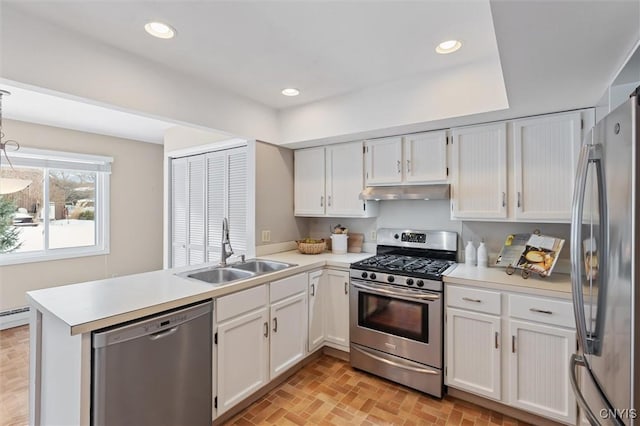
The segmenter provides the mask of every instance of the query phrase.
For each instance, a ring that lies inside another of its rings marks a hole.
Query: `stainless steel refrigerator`
[[[584,419],[593,425],[640,425],[640,365],[637,361],[640,353],[640,291],[637,286],[640,259],[639,240],[640,210],[638,206],[638,179],[640,128],[640,86],[627,101],[597,123],[588,135],[581,150],[577,168],[573,203],[571,233],[571,252],[573,299],[579,345],[579,352],[570,359],[572,385]]]

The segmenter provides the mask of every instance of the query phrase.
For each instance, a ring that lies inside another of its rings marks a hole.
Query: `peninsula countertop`
[[[217,265],[214,263],[155,271],[56,287],[27,292],[28,303],[46,315],[54,315],[69,326],[71,335],[86,333],[102,328],[143,317],[203,300],[212,299],[300,273],[326,266],[347,269],[352,263],[374,255],[370,253],[350,253],[338,255],[327,252],[315,255],[303,255],[294,250],[260,257],[260,259],[280,261],[297,265],[286,269],[216,286],[193,279],[180,277],[177,273]]]

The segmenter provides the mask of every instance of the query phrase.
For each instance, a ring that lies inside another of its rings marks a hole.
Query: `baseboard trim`
[[[24,325],[29,324],[29,307],[23,307],[19,308],[13,309],[0,312],[0,330],[3,330]]]
[[[448,387],[447,391],[447,395],[465,401],[475,404],[482,407],[487,408],[500,413],[537,426],[562,426],[563,424],[513,407],[508,406],[499,402],[495,401],[473,394],[453,388]]]

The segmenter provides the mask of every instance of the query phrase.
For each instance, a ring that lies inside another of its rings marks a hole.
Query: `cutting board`
[[[362,251],[362,247],[364,239],[364,234],[360,233],[349,233],[349,237],[347,241],[347,252],[354,253],[359,253]]]

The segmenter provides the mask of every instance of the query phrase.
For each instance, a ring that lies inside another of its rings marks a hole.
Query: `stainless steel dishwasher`
[[[210,426],[212,419],[212,322],[213,302],[208,302],[162,313],[146,319],[94,332],[92,338],[92,398],[91,417],[93,426],[158,425],[176,426],[183,425],[195,426],[199,425]]]

